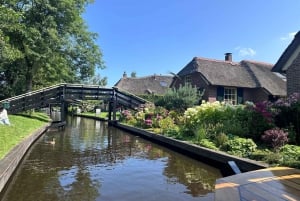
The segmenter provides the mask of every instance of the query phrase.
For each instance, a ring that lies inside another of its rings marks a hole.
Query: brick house
[[[217,100],[219,101],[223,101],[234,104],[241,104],[247,101],[256,102],[273,99],[279,97],[286,96],[286,84],[284,80],[271,71],[273,65],[271,64],[253,61],[244,60],[240,62],[232,62],[232,53],[225,53],[225,60],[218,60],[196,57],[181,70],[174,79],[171,86],[177,88],[181,85],[192,84],[190,85],[195,86],[200,90],[204,90],[204,94],[203,99],[212,102]]]
[[[274,66],[272,70],[273,72],[277,72],[286,75],[287,83],[287,94],[289,95],[293,93],[300,93],[300,31],[295,35],[294,39],[289,45],[280,57],[276,64]]]
[[[127,77],[127,75],[125,71],[123,75],[123,77],[113,86],[120,89],[136,95],[140,95],[151,94],[160,95],[164,94],[168,90],[173,79],[173,76],[159,75],[154,75],[142,77]]]

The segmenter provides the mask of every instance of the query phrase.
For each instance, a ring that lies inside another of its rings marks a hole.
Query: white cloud
[[[252,57],[256,55],[256,51],[251,48],[239,47],[234,48],[238,51],[239,56],[244,57],[248,56]]]
[[[291,32],[289,33],[284,36],[280,37],[280,40],[284,41],[288,40],[292,40],[296,34],[298,32]]]

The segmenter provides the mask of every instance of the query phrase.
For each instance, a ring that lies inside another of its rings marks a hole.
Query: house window
[[[168,83],[167,85],[167,82],[163,81],[160,81],[160,85],[164,87],[167,87]]]
[[[191,85],[192,84],[192,80],[190,75],[186,75],[188,76],[185,76],[185,85]]]
[[[229,88],[225,87],[224,90],[224,102],[227,103],[235,105],[237,104],[237,89],[235,88]]]

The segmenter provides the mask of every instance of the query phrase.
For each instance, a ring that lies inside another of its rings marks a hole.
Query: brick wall
[[[244,89],[244,101],[247,101],[254,102],[254,103],[268,100],[269,96],[268,98],[269,94],[262,88],[257,88],[255,89]]]
[[[298,56],[289,67],[287,71],[287,95],[289,95],[296,92],[299,93],[300,93],[300,53]]]
[[[190,75],[191,77],[191,84],[194,88],[196,86],[197,88],[204,89],[205,91],[203,98],[204,100],[208,100],[208,86],[204,79],[202,78],[200,73],[194,73]],[[185,82],[185,77],[181,77],[181,79],[176,78],[176,80],[171,87],[179,88],[180,85],[184,86]]]
[[[201,88],[205,89],[205,94],[204,92],[203,100],[207,101],[212,102],[216,101],[217,91],[217,86],[214,86],[208,85],[200,73],[194,73],[190,75],[191,77],[191,82],[192,86],[197,86],[197,88]],[[269,95],[265,90],[261,88],[257,89],[252,89],[244,88],[243,95],[244,103],[245,101],[258,102],[268,100],[268,95]],[[181,79],[177,79],[173,86],[171,87],[179,88],[180,85],[184,86],[185,79],[183,76]]]

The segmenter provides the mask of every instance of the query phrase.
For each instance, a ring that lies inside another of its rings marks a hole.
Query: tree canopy
[[[85,82],[93,77],[97,68],[104,69],[101,50],[96,44],[97,34],[89,31],[87,26],[82,17],[86,7],[93,0],[0,0],[0,70],[0,96],[4,97],[16,95],[31,90],[63,82],[72,83]]]

